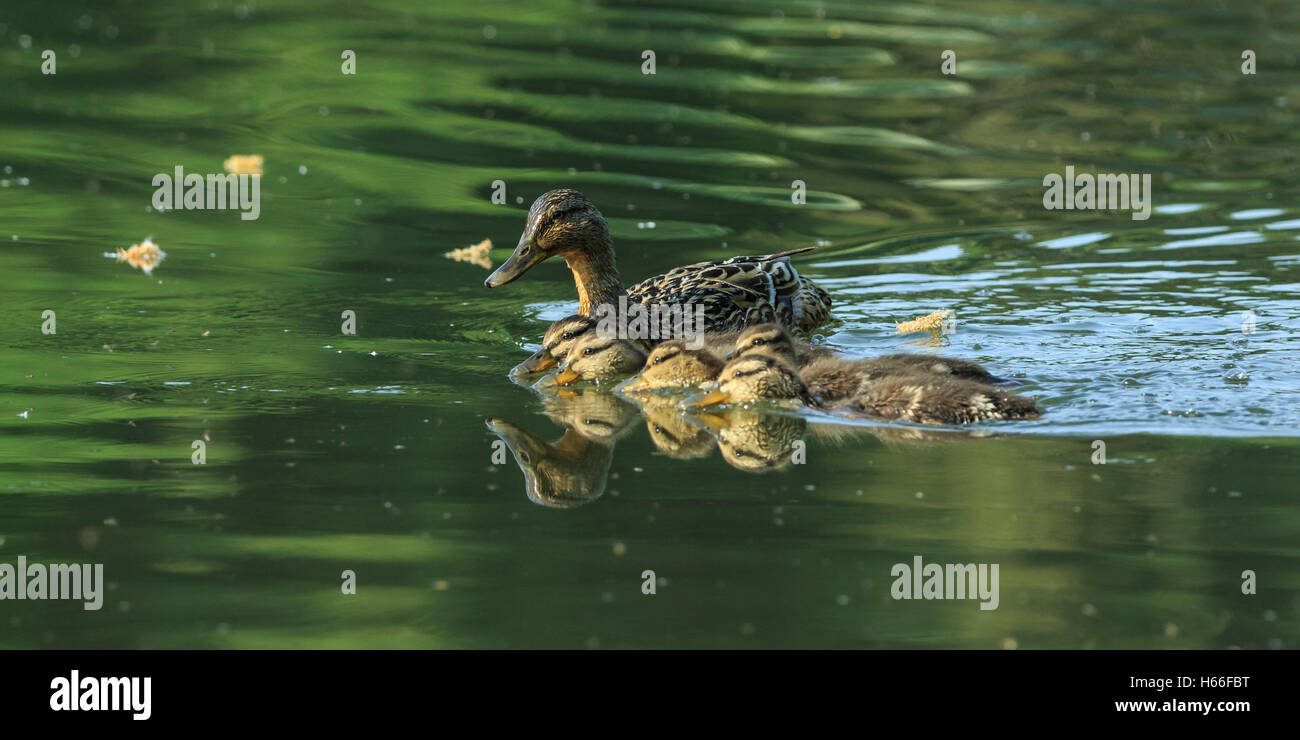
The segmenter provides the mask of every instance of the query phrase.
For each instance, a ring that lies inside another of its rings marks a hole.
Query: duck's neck
[[[590,316],[597,306],[604,304],[617,304],[619,297],[627,295],[615,264],[613,249],[607,238],[587,249],[573,250],[564,254],[564,258],[573,275],[580,302],[578,314]]]

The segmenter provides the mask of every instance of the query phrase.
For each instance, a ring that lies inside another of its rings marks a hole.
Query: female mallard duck
[[[901,419],[928,424],[958,424],[989,420],[1032,419],[1042,415],[1034,399],[1010,394],[994,386],[962,378],[916,373],[888,376],[860,382],[858,393],[830,404],[825,403],[815,387],[810,387],[786,361],[764,355],[746,354],[731,361],[721,372],[717,388],[693,401],[694,406],[765,401],[790,404],[795,403],[881,419]]]
[[[579,191],[557,188],[538,197],[531,206],[520,241],[511,256],[484,281],[489,289],[510,283],[541,262],[555,255],[564,258],[572,273],[579,298],[579,314],[590,316],[598,305],[616,305],[620,296],[644,305],[703,305],[706,330],[716,332],[740,329],[749,324],[770,321],[805,331],[829,320],[830,297],[821,287],[799,275],[788,258],[811,247],[768,255],[739,257],[684,266],[651,278],[625,290],[615,264],[614,251],[605,219],[596,207]]]

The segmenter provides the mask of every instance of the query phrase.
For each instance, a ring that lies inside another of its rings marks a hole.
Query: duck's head
[[[746,354],[761,355],[782,361],[793,366],[796,362],[797,352],[794,339],[787,329],[777,323],[765,323],[746,328],[737,338],[733,350],[725,357],[729,361]]]
[[[743,355],[728,363],[720,373],[717,386],[712,391],[690,401],[689,405],[699,407],[728,403],[742,404],[763,401],[771,401],[789,404],[801,403],[812,406],[818,405],[797,373],[785,362],[763,355]]]
[[[533,267],[552,256],[580,259],[591,254],[611,250],[608,227],[600,211],[579,191],[568,189],[556,189],[539,196],[533,203],[529,211],[524,230],[512,255],[486,279],[485,284],[488,288],[498,287],[516,280]]]
[[[594,331],[589,331],[574,342],[567,355],[566,364],[556,376],[552,385],[565,385],[582,380],[603,380],[625,377],[634,373],[644,365],[646,358],[646,351],[639,343],[623,339],[602,337]]]
[[[563,364],[571,347],[577,339],[596,327],[597,322],[589,316],[574,314],[553,322],[544,335],[541,348],[531,356],[511,370],[511,375],[515,376],[545,371]]]
[[[664,388],[689,388],[696,387],[715,380],[724,363],[706,349],[689,349],[684,340],[672,340],[658,345],[650,353],[639,376],[621,387],[624,391],[638,392]]]

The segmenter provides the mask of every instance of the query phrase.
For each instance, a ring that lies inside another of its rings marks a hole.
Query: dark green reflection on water
[[[8,318],[0,332],[0,558],[103,562],[110,587],[101,613],[74,602],[0,602],[0,647],[1200,647],[1295,648],[1300,585],[1297,574],[1300,281],[1295,167],[1297,10],[1289,4],[1156,3],[1103,10],[1050,3],[733,3],[667,0],[654,3],[212,3],[205,6],[9,3],[0,13],[0,251]],[[783,416],[766,437],[638,409],[588,388],[576,405],[511,384],[505,372],[534,348],[547,322],[573,310],[573,285],[558,263],[494,292],[482,288],[483,269],[440,256],[486,237],[512,247],[532,197],[560,184],[584,189],[610,219],[626,283],[695,260],[821,245],[799,268],[832,290],[838,322],[819,338],[855,355],[937,349],[893,332],[894,322],[948,307],[960,320],[941,352],[982,362],[1043,402],[1044,420],[955,431],[830,425],[823,417]],[[235,212],[148,212],[155,172],[214,172],[234,153],[265,155],[261,218],[244,223]],[[1152,172],[1157,209],[1145,223],[1121,213],[1043,211],[1041,178],[1070,164],[1083,171]],[[1000,563],[1001,603],[892,601],[889,568],[920,554],[929,562]],[[791,431],[807,443],[807,463],[741,469],[733,448]],[[169,256],[150,277],[102,256],[152,235]],[[561,474],[528,481],[515,454],[556,454]],[[494,207],[487,197],[493,180],[506,180],[511,203]],[[939,51],[956,50],[959,75],[939,75]],[[58,75],[38,74],[44,48],[58,51]],[[1258,75],[1239,73],[1243,48],[1259,53]],[[340,50],[357,51],[358,75],[340,74]],[[497,435],[513,436],[509,460],[493,463]],[[340,335],[341,311],[357,312],[358,335]],[[807,206],[789,203],[793,179],[808,183]],[[640,74],[642,50],[657,50],[658,74]],[[340,572],[357,572],[358,595],[340,594]],[[191,442],[207,439],[207,465],[191,465]],[[58,334],[40,334],[42,311],[57,311]],[[1258,574],[1258,595],[1240,593],[1245,569]],[[645,569],[658,574],[658,594],[640,593]],[[1093,465],[1094,439],[1106,442],[1107,464]]]

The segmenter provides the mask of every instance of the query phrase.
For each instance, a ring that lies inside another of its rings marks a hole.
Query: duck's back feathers
[[[735,331],[755,324],[775,321],[787,327],[807,330],[829,319],[830,295],[809,280],[800,276],[789,259],[790,255],[810,251],[809,247],[767,255],[733,257],[722,260],[701,262],[675,268],[669,272],[644,280],[628,290],[629,299],[644,304],[701,304],[705,306],[706,329],[712,332]],[[805,305],[805,301],[814,301],[817,305]]]

